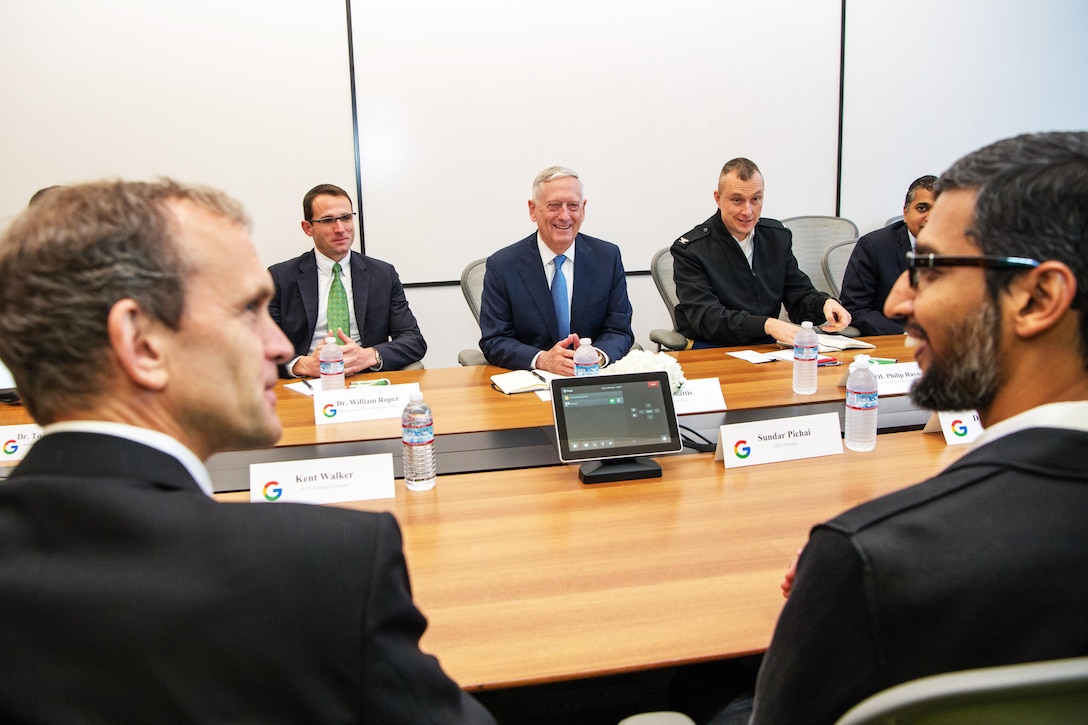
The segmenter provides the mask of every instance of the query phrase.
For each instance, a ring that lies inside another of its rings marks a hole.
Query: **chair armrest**
[[[650,340],[658,345],[659,352],[662,347],[669,350],[676,351],[681,351],[686,349],[688,345],[688,341],[686,337],[680,333],[673,330],[661,329],[652,329],[649,334]]]
[[[458,353],[457,359],[459,364],[463,366],[468,366],[487,365],[488,363],[482,352],[478,349],[464,349]]]

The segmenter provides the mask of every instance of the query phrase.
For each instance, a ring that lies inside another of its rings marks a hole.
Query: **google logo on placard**
[[[13,454],[17,452],[19,448],[15,440],[9,440],[4,443],[3,448],[3,452],[9,455]]]
[[[328,418],[336,417],[337,411],[335,405],[331,404],[326,404],[323,409],[323,415]]]
[[[269,501],[276,501],[282,496],[282,489],[275,480],[264,484],[263,491],[264,498]]]
[[[740,440],[734,445],[734,450],[736,457],[743,459],[748,457],[751,452],[751,448],[745,440]]]
[[[966,436],[968,432],[967,426],[960,420],[956,419],[951,422],[951,429],[954,435],[958,437]]]

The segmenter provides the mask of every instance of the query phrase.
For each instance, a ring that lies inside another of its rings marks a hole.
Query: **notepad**
[[[542,370],[514,370],[510,372],[492,375],[490,379],[494,387],[507,395],[512,394],[548,390],[550,381],[564,376]]]
[[[874,349],[876,346],[868,342],[861,340],[840,335],[822,333],[818,333],[817,336],[820,352],[840,351],[848,349]]]

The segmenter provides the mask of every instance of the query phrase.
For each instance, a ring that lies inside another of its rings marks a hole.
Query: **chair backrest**
[[[896,222],[904,219],[904,215],[900,214],[901,215],[894,216],[890,218],[886,221],[884,226],[888,226]]]
[[[922,725],[984,723],[1088,723],[1088,656],[1068,659],[975,669],[930,676],[895,686],[868,698],[852,708],[837,721],[837,725]]]
[[[667,307],[675,330],[675,308],[678,302],[673,274],[673,259],[671,253],[671,247],[665,247],[655,253],[652,258],[650,268],[652,277],[663,301]]]
[[[821,263],[824,250],[833,243],[857,238],[859,234],[856,223],[843,217],[809,215],[788,218],[780,221],[793,233],[793,251],[801,270],[807,274],[816,288],[829,294],[836,294],[822,274]]]
[[[841,293],[844,274],[850,257],[857,242],[856,238],[834,243],[825,249],[821,262],[821,266],[825,280],[831,288],[834,295],[838,297]]]
[[[467,303],[475,318],[478,326],[480,319],[480,311],[486,264],[487,258],[482,258],[473,261],[466,266],[461,274],[460,283],[461,289]]]

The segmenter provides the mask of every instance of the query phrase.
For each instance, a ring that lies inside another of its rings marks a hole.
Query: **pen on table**
[[[897,359],[889,358],[871,357],[870,360],[879,364],[894,364],[898,362]]]
[[[371,380],[360,380],[351,382],[349,387],[382,386],[391,385],[389,379],[383,378]]]
[[[312,386],[307,379],[301,377],[301,381],[308,389],[313,390]]]

